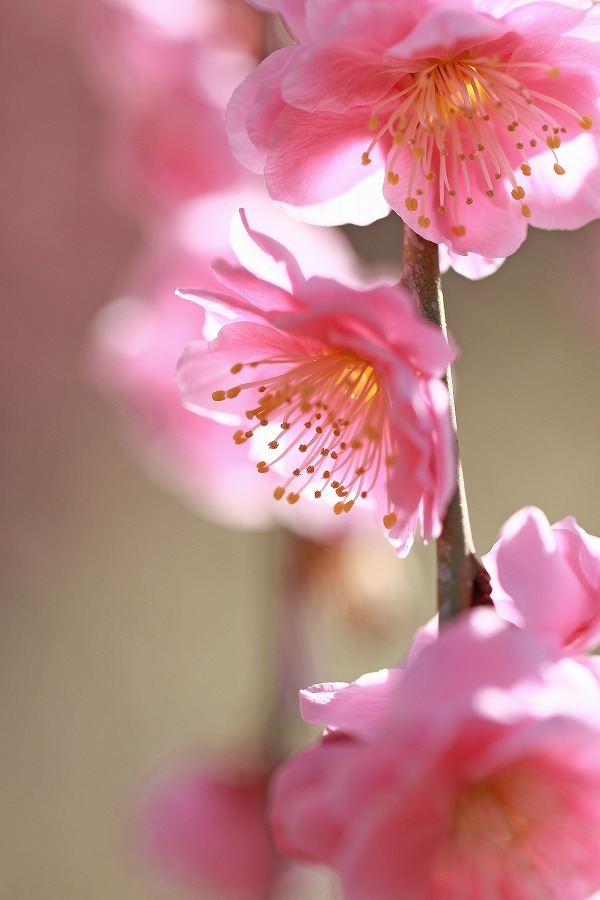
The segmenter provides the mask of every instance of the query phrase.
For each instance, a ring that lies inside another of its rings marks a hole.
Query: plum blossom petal
[[[322,741],[290,759],[276,773],[273,806],[274,831],[278,846],[290,856],[328,864],[340,877],[343,896],[352,900],[397,900],[398,896],[426,900],[479,900],[485,896],[585,900],[600,884],[600,684],[586,667],[560,653],[545,640],[505,623],[490,608],[471,611],[444,629],[441,634],[415,656],[368,725],[372,690],[383,701],[381,676],[367,676],[363,690],[356,686],[346,705],[341,704],[351,686],[324,686],[323,721],[329,709],[334,720],[344,719],[344,727],[326,731]]]
[[[472,253],[468,253],[464,256],[455,253],[448,249],[445,244],[439,244],[440,269],[443,274],[451,268],[459,274],[471,280],[480,280],[496,272],[504,262],[505,258],[495,258],[485,257]]]
[[[398,689],[398,684],[403,675],[403,669],[383,669],[378,672],[365,674],[352,683],[318,684],[300,692],[300,706],[303,719],[308,725],[321,724],[327,727],[328,731],[338,730],[355,738],[366,737],[387,717],[389,708]]]
[[[290,33],[290,34],[302,41],[308,34],[305,24],[306,6],[307,0],[252,0],[253,5],[260,9],[273,12],[279,14]]]
[[[554,0],[507,2],[500,0],[456,0],[452,4],[423,0],[409,4],[355,0],[327,3],[313,0],[295,6],[295,15],[304,21],[299,44],[286,49],[285,67],[263,62],[251,79],[270,83],[264,98],[242,86],[233,96],[230,135],[234,147],[250,140],[262,155],[267,189],[275,201],[294,215],[327,224],[341,224],[343,212],[355,216],[354,207],[345,210],[339,199],[360,186],[363,207],[362,224],[386,214],[380,196],[418,233],[460,255],[472,253],[491,260],[505,257],[520,247],[530,223],[545,228],[578,228],[600,214],[600,173],[598,111],[600,92],[600,14],[588,3]]]
[[[551,637],[568,652],[581,652],[594,648],[600,641],[600,538],[588,535],[571,516],[551,526],[540,509],[526,508],[512,516],[503,528],[499,540],[483,559],[492,579],[492,598],[500,615],[522,628]]]
[[[195,290],[192,299],[219,315],[219,302],[223,307],[222,325],[213,341],[188,345],[178,367],[178,380],[186,406],[202,415],[220,418],[223,413],[238,420],[232,438],[242,454],[251,458],[260,478],[276,472],[280,480],[273,492],[274,499],[295,506],[302,496],[332,507],[337,516],[351,513],[355,506],[375,509],[398,553],[407,553],[419,521],[425,541],[437,535],[454,487],[454,442],[449,415],[447,391],[441,380],[456,352],[439,331],[417,315],[412,297],[402,288],[380,284],[359,288],[321,277],[305,279],[288,252],[272,239],[258,234],[253,269],[264,274],[263,280],[240,267],[218,262],[214,274],[234,293]],[[254,238],[243,216],[235,229],[245,228],[244,253],[248,253]],[[239,318],[227,321],[232,312]]]

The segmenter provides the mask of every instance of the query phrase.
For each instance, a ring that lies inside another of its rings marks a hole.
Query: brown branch
[[[449,396],[451,420],[456,442],[456,469],[457,489],[451,501],[443,521],[442,531],[436,543],[437,563],[438,607],[441,623],[448,622],[465,609],[490,602],[489,578],[485,569],[476,557],[472,538],[459,451],[457,426],[451,372],[449,368],[446,378]],[[415,233],[405,225],[404,230],[403,265],[402,282],[416,298],[421,315],[447,334],[440,275],[438,247]]]

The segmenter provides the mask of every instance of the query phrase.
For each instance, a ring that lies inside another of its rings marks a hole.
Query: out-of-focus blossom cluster
[[[244,205],[256,226],[275,233],[296,253],[308,275],[335,273],[352,281],[359,276],[357,263],[341,233],[294,222],[268,200],[261,179],[246,172],[230,154],[225,132],[224,109],[234,85],[255,63],[263,27],[261,15],[240,0],[216,0],[138,3],[133,0],[94,0],[87,13],[88,64],[108,104],[114,126],[109,131],[107,155],[121,201],[139,218],[143,231],[143,245],[121,283],[118,298],[99,315],[91,353],[94,376],[100,388],[118,402],[128,436],[154,476],[190,503],[223,524],[260,528],[281,520],[303,533],[335,536],[348,528],[319,509],[294,511],[276,504],[232,442],[230,430],[183,408],[174,380],[177,361],[186,343],[206,337],[206,315],[200,307],[173,295],[176,287],[201,285],[213,290],[218,284],[209,265],[216,256],[234,261],[230,246],[230,223],[238,208]]]
[[[326,726],[322,742],[299,753],[279,770],[274,799],[274,830],[282,850],[298,860],[323,862],[339,874],[345,900],[394,900],[399,896],[425,900],[475,900],[498,897],[586,900],[600,885],[600,682],[596,657],[580,655],[598,644],[600,607],[600,539],[588,535],[570,518],[551,526],[539,510],[527,509],[511,518],[486,561],[492,575],[492,596],[498,608],[480,608],[467,613],[438,633],[434,622],[416,637],[405,667],[366,675],[351,684],[320,684],[302,692],[301,707],[305,721]]]

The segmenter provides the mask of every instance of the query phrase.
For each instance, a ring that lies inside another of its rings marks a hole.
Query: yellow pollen
[[[584,114],[578,124],[584,130],[588,130],[592,128],[594,123],[592,119],[588,116]]]
[[[511,191],[511,196],[516,200],[520,200],[524,199],[525,195],[525,190],[520,186],[518,186]]]
[[[364,152],[362,155],[362,160],[361,158],[362,165],[369,165],[371,162],[371,160],[368,154],[369,153]]]
[[[430,220],[429,218],[422,215],[418,217],[418,224],[422,227],[427,229],[430,225]]]
[[[456,225],[451,227],[451,229],[454,234],[458,237],[462,237],[466,235],[466,230],[465,226],[461,225]]]
[[[414,198],[409,197],[405,199],[405,204],[406,208],[410,211],[416,211],[418,207],[418,201]]]
[[[565,170],[562,166],[557,163],[555,163],[553,168],[554,168],[555,173],[558,175],[563,175],[565,174]]]
[[[561,140],[559,136],[555,134],[546,138],[546,142],[547,146],[551,149],[558,149],[561,145]]]
[[[520,168],[522,173],[526,176],[529,177],[531,174],[531,167],[527,164],[522,164]]]
[[[394,185],[398,183],[399,181],[399,174],[395,173],[391,171],[388,171],[386,176],[389,183]]]

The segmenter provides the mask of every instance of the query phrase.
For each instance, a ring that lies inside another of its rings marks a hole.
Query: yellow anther
[[[421,158],[425,156],[425,148],[420,145],[412,145],[412,152],[413,156],[417,158]]]
[[[213,401],[222,401],[226,399],[226,392],[223,390],[217,390],[212,393],[212,397]]]
[[[524,217],[528,218],[531,216],[531,212],[530,208],[527,204],[523,204],[521,208],[521,212]]]
[[[371,160],[368,153],[364,152],[361,159],[362,165],[369,165],[371,162]]]
[[[383,520],[384,527],[389,530],[392,529],[397,522],[397,516],[395,512],[391,512],[384,515]]]
[[[352,500],[345,503],[344,504],[344,511],[348,513],[352,508],[354,504],[354,500]]]
[[[530,165],[526,164],[522,164],[520,168],[523,174],[524,175],[528,177],[531,175],[531,169]]]
[[[418,224],[423,228],[428,228],[430,225],[430,220],[429,218],[422,215],[418,217]]]
[[[236,374],[240,372],[243,368],[243,364],[240,362],[241,363],[237,363],[231,367],[230,371],[232,374]]]
[[[594,123],[592,119],[588,115],[584,115],[579,122],[579,126],[584,130],[588,130],[592,128]]]
[[[266,473],[269,471],[269,467],[267,463],[264,461],[260,461],[256,466],[258,472],[261,473]]]
[[[440,205],[438,208],[438,212],[441,214],[445,214],[446,212],[446,206],[444,205]]]
[[[405,200],[405,205],[408,211],[415,211],[418,207],[418,203],[415,198],[407,197]]]
[[[399,180],[399,174],[395,173],[391,171],[387,171],[387,179],[388,183],[394,185],[398,184]]]
[[[546,71],[547,76],[551,78],[558,78],[560,75],[560,71],[558,67],[557,66],[553,66]]]
[[[466,232],[466,230],[465,226],[461,225],[456,225],[451,227],[451,229],[454,234],[458,237],[460,237],[465,236]]]
[[[241,389],[239,386],[237,386],[227,390],[226,395],[227,399],[233,399],[237,397],[240,393]]]
[[[287,494],[287,502],[291,505],[297,503],[300,498],[300,497],[299,493],[291,492]]]
[[[247,439],[243,430],[239,429],[234,433],[233,438],[234,442],[239,445],[245,443]]]
[[[466,204],[468,205],[472,205],[473,203],[473,198],[471,197],[467,197],[466,200]]]
[[[564,175],[566,170],[560,165],[557,163],[555,163],[553,168],[554,168],[555,173],[558,175]]]
[[[275,500],[279,500],[282,499],[285,493],[285,488],[281,486],[280,486],[274,489],[273,496]]]
[[[339,515],[344,512],[344,507],[345,505],[343,501],[337,501],[333,508],[335,515]]]
[[[511,191],[511,196],[516,200],[522,200],[525,196],[525,192],[522,186],[518,186]]]
[[[379,120],[377,116],[376,115],[372,115],[369,120],[368,122],[368,126],[369,130],[376,131],[379,127]]]
[[[486,195],[491,198],[494,196],[494,191],[490,189],[486,191]]]
[[[546,142],[547,146],[551,149],[558,149],[561,145],[561,138],[557,135],[553,135],[546,138]]]

